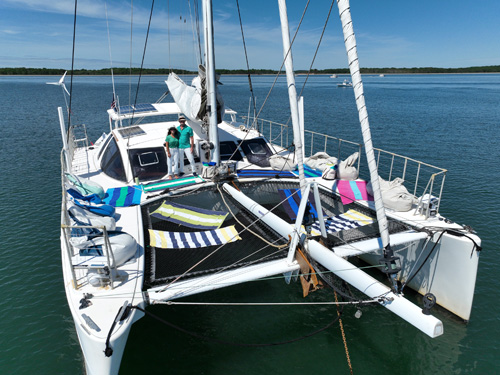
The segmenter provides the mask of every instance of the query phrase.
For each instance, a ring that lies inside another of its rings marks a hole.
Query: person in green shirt
[[[172,176],[174,173],[174,178],[179,178],[179,135],[177,129],[174,127],[169,128],[167,136],[165,140],[164,145],[166,149],[167,157],[168,175],[168,179],[172,180]]]
[[[194,158],[194,137],[193,131],[186,123],[185,117],[181,115],[178,119],[180,125],[177,128],[179,135],[179,149],[180,169],[180,173],[183,174],[184,172],[184,152],[188,159],[190,164],[193,176],[197,176],[195,163]]]

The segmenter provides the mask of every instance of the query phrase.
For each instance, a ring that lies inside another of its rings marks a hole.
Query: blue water
[[[472,226],[482,238],[483,245],[471,321],[466,325],[439,308],[434,314],[444,322],[445,335],[431,340],[381,307],[365,309],[361,319],[355,319],[353,309],[346,309],[343,317],[349,353],[354,374],[492,374],[500,372],[498,333],[500,329],[500,303],[496,274],[500,263],[495,255],[499,248],[500,209],[496,192],[499,179],[500,74],[485,75],[397,75],[364,77],[365,94],[375,146],[412,157],[448,169],[441,212],[455,221]],[[83,374],[82,358],[65,296],[60,266],[59,234],[60,196],[60,155],[61,141],[56,106],[65,106],[60,88],[44,84],[56,77],[0,77],[1,135],[0,164],[2,168],[0,190],[0,283],[3,292],[0,301],[0,374]],[[246,347],[215,344],[186,335],[146,317],[133,326],[122,364],[121,374],[151,373],[186,374],[350,374],[338,324],[310,338],[284,346]],[[329,324],[337,314],[332,307],[165,307],[150,308],[151,312],[183,328],[222,340],[240,343],[271,343],[303,336]],[[336,88],[337,81],[324,76],[312,76],[304,90],[306,128],[346,139],[362,140],[352,90]],[[111,77],[75,77],[73,84],[73,122],[86,122],[91,140],[108,130],[106,111],[112,100]],[[237,286],[194,298],[198,301],[302,301],[299,285],[288,286],[278,279]],[[242,76],[224,76],[222,90],[227,106],[245,115],[248,111],[249,95],[247,78]],[[289,114],[284,79],[280,77],[261,116],[279,122],[287,122]],[[163,77],[143,77],[138,102],[155,101],[166,89]],[[253,77],[253,86],[259,107],[264,102],[273,77]],[[119,77],[116,81],[121,104],[128,103],[129,78]],[[312,295],[312,300],[333,299],[327,290]],[[300,89],[305,77],[299,75],[296,86]]]

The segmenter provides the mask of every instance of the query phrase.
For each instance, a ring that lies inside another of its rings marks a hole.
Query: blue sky
[[[391,0],[350,0],[361,67],[461,67],[487,65],[500,65],[500,0],[423,0],[419,1]],[[41,67],[71,69],[74,0],[0,0],[0,67]],[[131,58],[133,66],[140,66],[151,2],[144,0],[134,0],[132,54],[130,36],[130,1],[79,0],[76,39],[75,68],[97,69],[110,66],[105,6],[107,5],[113,66],[129,67]],[[197,65],[196,48],[193,39],[190,11],[193,7],[193,1],[156,0],[145,62],[146,67],[155,68],[164,67],[194,70]],[[278,69],[283,58],[277,0],[239,0],[251,68],[263,68]],[[214,0],[214,14],[217,68],[233,69],[246,67],[235,0]],[[316,48],[330,5],[330,0],[311,0],[293,50],[295,69],[307,69]],[[318,69],[347,67],[338,10],[335,4],[314,68]],[[288,14],[292,31],[296,28],[306,4],[305,0],[288,0]]]

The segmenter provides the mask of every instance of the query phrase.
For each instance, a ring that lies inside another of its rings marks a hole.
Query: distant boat
[[[337,75],[335,74],[333,74],[329,77],[332,78],[337,78]]]
[[[343,82],[338,84],[337,86],[340,87],[353,87],[352,82],[351,82],[346,79]]]
[[[380,74],[379,77],[384,77],[385,75],[384,74]]]

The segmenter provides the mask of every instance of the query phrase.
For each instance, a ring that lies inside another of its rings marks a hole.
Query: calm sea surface
[[[433,313],[444,322],[445,335],[432,340],[383,308],[367,308],[360,320],[354,317],[354,310],[346,308],[343,317],[348,348],[354,374],[499,374],[500,295],[497,287],[500,216],[499,194],[500,168],[500,75],[397,75],[364,77],[365,93],[375,147],[414,157],[448,170],[441,212],[452,220],[472,226],[484,240],[471,319],[467,326],[440,308]],[[59,241],[60,205],[60,158],[61,140],[56,106],[65,106],[59,87],[45,85],[47,81],[57,81],[57,77],[0,77],[1,130],[0,169],[0,282],[2,293],[0,301],[0,374],[83,374],[83,362],[62,282]],[[249,347],[215,344],[192,337],[145,317],[133,326],[122,363],[121,374],[318,374],[350,374],[338,324],[308,339],[281,346]],[[203,335],[238,343],[273,343],[301,337],[329,324],[337,315],[334,307],[168,307],[149,308],[151,312],[176,325]],[[326,76],[313,76],[304,88],[306,128],[346,139],[361,140],[352,89],[339,89],[335,84],[344,78],[331,79]],[[75,77],[73,83],[73,122],[86,122],[92,141],[108,129],[107,110],[112,100],[111,77]],[[280,278],[237,286],[193,298],[197,301],[302,301],[299,284],[287,286]],[[248,113],[249,93],[246,76],[222,77],[222,90],[227,106],[243,114]],[[288,117],[288,101],[284,79],[280,79],[260,117],[286,123]],[[166,89],[163,77],[143,77],[138,102],[156,101]],[[253,85],[258,105],[262,104],[273,81],[272,77],[253,77]],[[123,105],[129,101],[129,77],[116,79],[117,92]],[[312,296],[312,300],[333,299],[329,291],[321,291]],[[304,78],[298,76],[297,85],[300,90]]]

